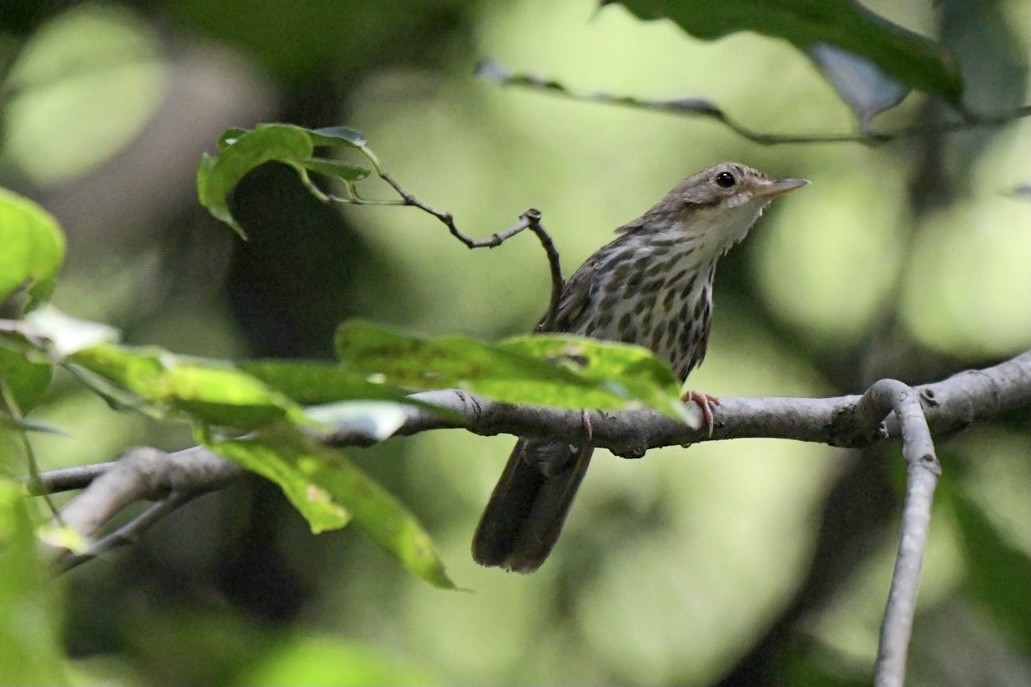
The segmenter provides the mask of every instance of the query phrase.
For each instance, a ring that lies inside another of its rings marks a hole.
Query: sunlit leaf
[[[306,411],[309,417],[331,424],[338,429],[373,430],[365,434],[385,439],[385,428],[398,422],[398,415],[403,413],[398,404],[414,405],[431,411],[443,417],[456,416],[450,410],[437,408],[409,397],[407,393],[395,386],[378,381],[369,381],[368,376],[346,368],[341,363],[289,360],[259,360],[237,363],[238,367],[301,404],[330,404],[316,409],[310,407]],[[374,416],[355,417],[355,404],[359,402],[365,404],[382,403],[365,407],[377,409]]]
[[[180,357],[158,348],[136,348],[106,344],[85,349],[69,356],[67,360],[130,391],[148,403],[170,407],[186,413],[191,417],[211,424],[245,428],[257,427],[276,419],[287,417],[296,422],[306,422],[303,410],[282,394],[270,388],[256,378],[225,363]]]
[[[0,481],[0,685],[66,685],[65,666],[60,640],[61,622],[59,617],[60,587],[46,570],[39,556],[39,545],[35,536],[30,511],[31,504],[22,487],[6,481]]]
[[[407,397],[404,393],[393,387],[368,381],[366,376],[345,368],[338,363],[330,362],[287,360],[257,360],[238,363],[241,369],[288,396],[296,402],[304,404],[326,403],[351,399],[372,399],[402,401]]]
[[[363,321],[349,321],[339,327],[336,336],[336,352],[346,366],[373,379],[410,389],[461,388],[500,401],[553,407],[610,409],[649,406],[686,420],[675,379],[668,366],[658,361],[645,349],[568,336],[547,336],[515,339],[495,345],[463,337],[423,338],[405,335]]]
[[[52,291],[55,279],[63,260],[65,248],[64,236],[56,220],[48,213],[32,201],[4,189],[0,189],[0,303],[19,288],[27,288],[29,295],[28,309],[32,309],[47,299]]]
[[[641,19],[669,18],[694,37],[711,40],[741,31],[749,31],[787,40],[803,53],[817,43],[830,44],[869,59],[886,74],[911,87],[941,96],[952,103],[959,104],[963,89],[961,76],[954,56],[941,45],[892,23],[868,10],[854,0],[780,0],[773,2],[758,0],[603,0],[602,4],[621,4]]]
[[[352,518],[373,541],[396,557],[407,570],[438,587],[453,588],[429,536],[418,522],[394,496],[347,460],[341,452],[323,447],[286,424],[264,428],[247,439],[219,439],[202,432],[200,438],[208,448],[279,485],[291,502],[308,521],[313,533],[343,527]]]
[[[321,450],[296,437],[288,441],[288,433],[284,432],[277,435],[263,434],[245,439],[219,439],[202,432],[199,439],[209,449],[235,462],[246,469],[262,476],[277,484],[294,506],[308,522],[312,532],[319,533],[344,527],[351,519],[351,515],[343,504],[335,499],[332,493],[325,488],[324,483],[328,482],[329,462],[335,463],[333,469],[347,470],[349,465],[341,455],[332,454],[332,460],[319,454]]]
[[[524,336],[501,341],[499,348],[570,369],[589,382],[626,400],[634,400],[686,421],[693,417],[685,414],[683,405],[680,401],[679,385],[667,363],[658,360],[651,351],[643,347],[570,336]]]

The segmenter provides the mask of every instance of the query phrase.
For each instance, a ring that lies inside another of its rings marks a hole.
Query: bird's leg
[[[687,402],[693,401],[700,407],[707,427],[709,439],[713,436],[714,426],[714,416],[711,407],[720,405],[720,400],[716,397],[703,392],[698,392],[692,390],[685,393],[682,397],[682,401]]]

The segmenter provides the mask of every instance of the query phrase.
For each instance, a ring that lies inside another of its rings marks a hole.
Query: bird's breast
[[[690,250],[672,248],[668,251],[618,255],[599,265],[596,278],[591,287],[589,315],[581,319],[572,333],[647,347],[670,364],[682,382],[704,355],[711,321],[711,295],[715,261],[698,262],[696,255]]]

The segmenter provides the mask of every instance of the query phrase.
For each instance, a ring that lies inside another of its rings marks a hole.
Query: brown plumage
[[[722,162],[684,180],[641,217],[616,230],[622,235],[593,254],[565,284],[552,330],[645,346],[670,364],[681,383],[705,355],[711,323],[713,279],[718,258],[743,238],[773,197],[808,183],[800,179],[771,180],[765,174],[740,164]],[[539,438],[519,438],[486,508],[473,540],[472,555],[478,563],[523,572],[537,570],[552,550],[594,450]]]

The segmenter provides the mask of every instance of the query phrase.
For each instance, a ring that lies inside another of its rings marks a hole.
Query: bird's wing
[[[571,332],[577,329],[577,325],[584,310],[595,295],[596,274],[597,270],[596,257],[589,258],[565,284],[559,300],[558,308],[552,326],[546,331],[557,332]],[[537,331],[543,332],[542,326],[547,315],[538,324]]]

